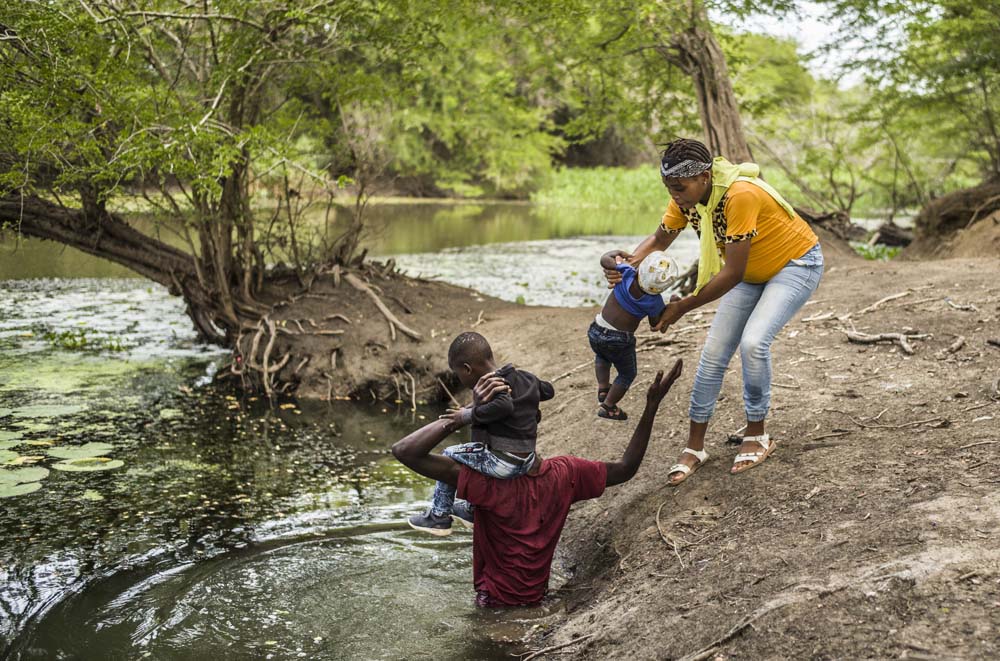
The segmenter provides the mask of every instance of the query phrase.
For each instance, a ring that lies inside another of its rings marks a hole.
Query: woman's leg
[[[823,266],[808,266],[788,265],[765,285],[761,296],[746,324],[740,344],[743,378],[743,390],[747,421],[746,436],[758,436],[764,433],[764,421],[769,410],[771,390],[771,345],[776,335],[801,308],[818,286],[823,270]],[[739,453],[752,452],[761,449],[760,444],[749,440],[741,446]],[[739,465],[733,465],[735,469],[752,462],[744,462]]]
[[[726,369],[740,342],[744,327],[763,291],[763,286],[741,282],[722,297],[708,334],[697,369],[688,413],[691,421],[687,447],[699,451],[703,449],[708,422],[714,411]],[[698,460],[691,455],[683,452],[678,461],[687,465],[694,465]],[[681,479],[683,474],[673,473],[675,480]]]

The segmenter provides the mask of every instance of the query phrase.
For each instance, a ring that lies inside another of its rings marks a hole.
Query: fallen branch
[[[874,344],[880,342],[893,342],[899,345],[905,354],[912,355],[915,353],[913,346],[909,344],[909,340],[924,339],[929,338],[930,334],[916,334],[890,333],[868,334],[852,330],[840,329],[846,334],[849,341],[862,344]]]
[[[947,348],[943,349],[936,354],[936,358],[941,359],[960,350],[965,344],[966,340],[964,336],[958,336],[956,340],[950,345]]]
[[[344,315],[339,313],[335,313],[324,317],[324,321],[328,321],[336,319],[339,319],[349,324],[353,324],[350,319]]]
[[[910,290],[887,296],[864,308],[863,309],[853,313],[848,313],[837,318],[842,321],[846,321],[855,315],[859,316],[875,310],[884,303],[904,297],[910,294]]]
[[[671,546],[677,558],[682,569],[685,567],[684,563],[679,553],[677,542],[671,536],[664,533],[660,521],[660,512],[667,501],[664,501],[658,508],[655,519],[657,530],[662,540],[666,543]]]
[[[809,323],[827,320],[833,318],[834,314],[833,312],[828,312],[823,314],[819,314],[812,316],[804,318],[801,321],[804,323]]]
[[[982,441],[965,445],[957,449],[962,450],[978,446],[992,444],[1000,444],[1000,441],[994,441]]]
[[[901,429],[924,424],[940,420],[947,420],[944,417],[937,416],[923,420],[906,423],[899,425],[870,425],[855,418],[846,412],[838,409],[822,409],[826,412],[837,413],[845,416],[854,423],[863,428],[870,429]]]
[[[978,309],[975,305],[971,304],[957,304],[953,302],[950,298],[945,298],[945,302],[954,309],[962,311],[978,311]]]
[[[415,340],[420,341],[422,338],[421,334],[411,329],[401,322],[386,306],[370,286],[359,279],[355,275],[347,272],[343,277],[354,288],[367,294],[373,301],[379,310],[387,320],[405,334]]]
[[[588,635],[581,636],[566,643],[561,644],[548,647],[538,650],[524,657],[521,661],[529,661],[545,654],[551,652],[561,649],[588,639],[594,636],[596,634],[586,634]]]
[[[473,329],[483,323],[484,319],[484,310],[480,310],[478,314],[477,320],[472,324]]]
[[[846,431],[832,432],[809,438],[808,440],[813,441],[824,439],[826,438],[842,436],[853,433],[848,430]]]
[[[586,367],[595,364],[592,360],[581,364],[556,377],[551,380],[551,383],[554,383],[575,373]]]

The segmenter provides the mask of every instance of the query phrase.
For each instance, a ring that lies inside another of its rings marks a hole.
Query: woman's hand
[[[608,288],[612,289],[622,280],[622,276],[620,272],[613,268],[604,268],[605,276],[608,282]],[[616,265],[632,259],[632,254],[619,250],[608,253],[614,257]]]
[[[677,322],[683,315],[691,309],[688,302],[689,298],[681,298],[675,294],[671,296],[670,302],[666,306],[659,319],[656,324],[652,326],[652,330],[663,333],[673,324]]]

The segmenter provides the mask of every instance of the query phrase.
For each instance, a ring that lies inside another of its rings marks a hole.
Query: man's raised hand
[[[498,394],[510,391],[510,387],[504,379],[496,375],[494,371],[481,376],[473,390],[473,399],[474,405],[478,405],[483,404],[489,401]]]
[[[654,379],[647,392],[647,404],[658,406],[682,372],[683,364],[682,360],[678,359],[674,364],[669,373],[665,377],[662,370],[658,371]]]

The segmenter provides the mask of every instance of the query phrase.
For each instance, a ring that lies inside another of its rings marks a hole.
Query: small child
[[[482,403],[474,402],[472,406],[451,410],[440,417],[454,430],[471,423],[471,442],[446,448],[442,454],[482,474],[499,479],[513,479],[526,474],[534,464],[538,422],[541,417],[538,404],[555,396],[552,384],[509,364],[496,368],[491,347],[483,336],[474,332],[464,332],[454,339],[449,349],[449,366],[463,385],[471,390],[483,376],[491,373],[505,380],[509,389]],[[408,521],[412,528],[439,536],[450,535],[453,517],[468,528],[473,521],[472,507],[464,501],[455,502],[456,487],[437,481],[431,507],[424,513],[411,516]]]
[[[638,270],[623,261],[619,251],[612,251],[602,256],[601,265],[604,269],[620,271],[622,277],[606,300],[603,308],[589,327],[588,337],[595,356],[595,369],[598,386],[599,417],[623,421],[627,419],[627,414],[616,405],[628,390],[637,373],[634,333],[643,318],[648,317],[652,326],[657,323],[665,308],[661,294],[669,284],[674,268],[664,252],[655,250],[643,260]],[[618,373],[613,385],[610,384],[610,369],[613,364]]]

